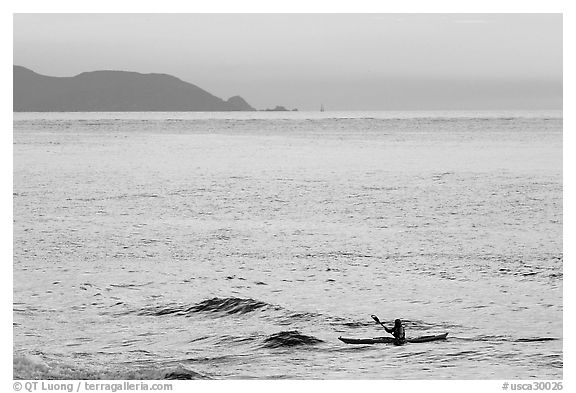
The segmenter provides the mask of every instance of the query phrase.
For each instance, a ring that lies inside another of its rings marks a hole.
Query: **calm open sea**
[[[311,112],[281,113],[14,113],[14,306],[14,377],[26,379],[144,378],[445,379],[559,379],[563,377],[562,112]],[[338,341],[339,336],[362,338],[386,335],[370,318],[371,313],[388,322],[402,317],[409,337],[448,332],[448,341],[404,345],[348,345]]]

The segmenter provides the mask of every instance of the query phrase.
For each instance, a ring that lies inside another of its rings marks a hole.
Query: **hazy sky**
[[[241,94],[250,104],[261,109],[277,105],[317,110],[322,103],[328,109],[510,109],[527,108],[560,109],[562,104],[562,14],[15,14],[14,19],[14,64],[22,65],[44,75],[71,76],[86,71],[108,69],[171,74],[196,85],[224,99]]]

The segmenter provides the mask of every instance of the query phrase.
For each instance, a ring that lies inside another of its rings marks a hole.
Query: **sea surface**
[[[562,112],[381,112],[255,113],[14,113],[13,246],[13,344],[14,378],[33,379],[559,379],[563,378]],[[373,313],[390,326],[396,317],[405,321],[407,337],[449,332],[446,341],[403,345],[346,345],[338,336],[361,338],[388,335],[369,317]]]

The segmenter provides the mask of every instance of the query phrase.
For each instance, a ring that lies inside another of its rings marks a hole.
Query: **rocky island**
[[[295,108],[291,110],[290,110],[283,106],[278,106],[278,104],[275,108],[271,109],[266,109],[263,111],[297,111],[299,110]]]

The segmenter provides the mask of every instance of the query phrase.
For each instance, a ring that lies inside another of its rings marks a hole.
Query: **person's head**
[[[395,326],[401,326],[402,324],[401,320],[400,319],[396,319],[395,322]]]

